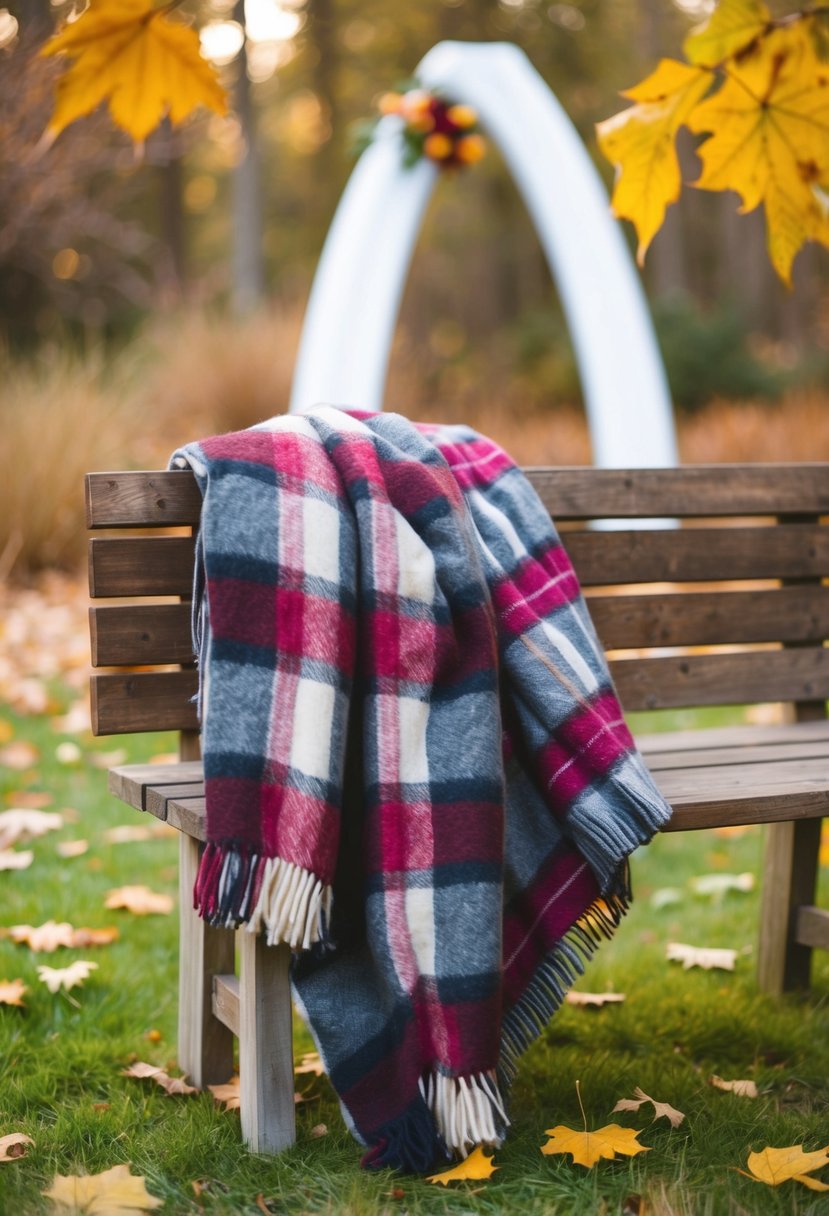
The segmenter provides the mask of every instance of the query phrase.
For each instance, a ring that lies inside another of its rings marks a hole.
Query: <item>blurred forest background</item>
[[[286,408],[294,356],[307,294],[322,242],[353,162],[353,126],[372,112],[377,96],[409,77],[421,56],[440,39],[507,40],[520,45],[560,99],[609,183],[610,169],[595,153],[594,123],[621,108],[618,92],[646,74],[661,55],[678,54],[684,32],[712,9],[704,0],[407,0],[185,0],[178,11],[198,22],[205,52],[218,66],[234,103],[230,118],[202,115],[179,130],[163,128],[149,139],[142,159],[102,112],[72,126],[44,156],[31,155],[48,121],[59,64],[35,57],[39,46],[72,11],[74,0],[9,0],[0,11],[0,419],[4,432],[0,477],[8,501],[0,516],[0,575],[24,578],[43,566],[73,564],[84,544],[79,480],[86,469],[163,464],[171,447],[205,433],[247,425]],[[571,463],[591,460],[577,374],[554,286],[528,216],[494,148],[481,165],[443,178],[430,208],[405,296],[392,363],[387,405],[413,416],[469,420],[501,439],[520,461]],[[797,259],[792,293],[778,283],[765,255],[762,217],[736,215],[736,197],[686,190],[650,251],[645,279],[672,387],[684,460],[829,458],[829,254],[811,245]],[[681,148],[686,181],[697,176],[691,138]]]

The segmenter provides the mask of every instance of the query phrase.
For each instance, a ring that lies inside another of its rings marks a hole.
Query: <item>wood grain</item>
[[[288,946],[268,947],[263,936],[239,932],[240,971],[239,1046],[242,1135],[250,1150],[257,1153],[276,1153],[289,1146],[296,1139],[294,1092],[292,1032],[292,1012],[289,977],[290,951]]]
[[[141,527],[191,525],[198,522],[202,503],[201,495],[191,471],[185,470],[175,472],[153,471],[123,472],[103,472],[87,474],[85,481],[87,528]]]
[[[185,670],[177,672],[143,672],[124,674],[101,674],[92,676],[90,682],[92,726],[95,735],[168,730],[182,730],[199,729],[196,707],[192,700],[198,689],[198,677],[195,671]]]
[[[195,544],[193,537],[172,537],[160,536],[122,538],[98,537],[89,540],[89,589],[91,598],[107,598],[174,595],[188,597],[192,592]]]
[[[812,948],[829,949],[829,910],[807,905],[798,908],[796,928],[796,939],[799,944]]]
[[[213,975],[212,1007],[213,1015],[238,1038],[239,1032],[239,1010],[240,1002],[238,978],[234,975]]]
[[[192,644],[189,603],[177,604],[96,606],[89,609],[92,665],[96,667],[105,666],[143,666],[157,664],[187,664],[195,661]]]

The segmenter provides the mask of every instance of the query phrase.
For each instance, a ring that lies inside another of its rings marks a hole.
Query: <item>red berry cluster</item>
[[[405,137],[411,160],[424,156],[446,167],[473,164],[482,159],[486,151],[485,139],[477,130],[478,120],[476,111],[468,105],[451,103],[421,88],[415,88],[403,93],[386,93],[379,99],[378,107],[382,114],[397,114],[403,119]]]

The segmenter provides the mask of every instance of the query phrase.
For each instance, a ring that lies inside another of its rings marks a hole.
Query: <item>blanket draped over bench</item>
[[[193,896],[201,915],[214,925],[246,927],[294,949],[293,985],[351,1129],[368,1148],[363,1162],[420,1171],[477,1143],[499,1144],[508,1122],[504,1099],[520,1053],[544,1026],[602,937],[610,937],[630,898],[626,857],[671,815],[631,740],[570,562],[539,498],[503,451],[466,427],[415,425],[399,416],[320,407],[303,416],[281,416],[252,429],[187,445],[171,461],[192,467],[204,497],[193,607],[200,672],[208,838]]]

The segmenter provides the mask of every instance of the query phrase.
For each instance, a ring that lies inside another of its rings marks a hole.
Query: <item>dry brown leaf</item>
[[[115,767],[123,764],[127,761],[129,754],[127,750],[123,748],[111,749],[113,750],[92,752],[89,756],[89,760],[92,765],[98,769],[107,770],[111,767]]]
[[[299,1062],[294,1064],[294,1071],[295,1075],[312,1074],[319,1076],[325,1076],[325,1070],[318,1052],[308,1052],[303,1054]]]
[[[104,841],[110,844],[138,843],[177,835],[176,829],[165,823],[156,821],[150,824],[134,824],[118,825],[106,830],[103,834]]]
[[[0,980],[0,1004],[5,1005],[22,1007],[24,1004],[22,997],[29,990],[20,978],[12,980]]]
[[[73,741],[63,741],[56,746],[55,751],[55,758],[61,765],[71,766],[79,764],[82,758],[82,752],[79,746]]]
[[[709,1084],[718,1089],[726,1092],[730,1092],[740,1097],[751,1098],[756,1098],[760,1095],[754,1080],[737,1080],[727,1081],[715,1074],[709,1078]]]
[[[720,873],[700,875],[689,880],[689,885],[696,895],[709,896],[715,902],[720,902],[726,894],[732,891],[747,893],[754,890],[755,880],[753,873],[748,872],[738,874]]]
[[[88,841],[84,839],[77,839],[58,842],[56,847],[56,851],[61,858],[68,859],[82,855],[88,851],[89,845]]]
[[[609,1004],[624,1002],[626,998],[625,994],[609,992],[599,993],[582,992],[573,990],[567,993],[565,999],[566,1003],[576,1006],[599,1007]]]
[[[28,1146],[34,1146],[34,1140],[22,1133],[11,1133],[0,1137],[0,1162],[6,1162],[18,1159],[26,1155]]]
[[[67,922],[57,922],[50,920],[40,926],[20,925],[11,926],[8,931],[8,935],[16,944],[27,944],[32,951],[39,952],[53,952],[60,947],[71,948],[74,944],[73,927]]]
[[[0,871],[21,870],[28,868],[31,864],[35,854],[31,851],[8,849],[6,850],[0,850]]]
[[[64,820],[61,814],[22,807],[16,807],[0,813],[0,849],[7,849],[14,845],[39,837],[50,831],[61,829],[64,825]]]
[[[119,931],[114,925],[100,928],[80,927],[73,930],[72,946],[76,948],[84,948],[108,945],[119,939]]]
[[[98,963],[81,960],[76,960],[65,968],[52,968],[46,965],[38,965],[37,970],[39,979],[46,984],[51,993],[55,993],[60,989],[68,991],[84,982],[89,976],[92,971],[98,968]]]
[[[613,1123],[594,1131],[579,1131],[560,1125],[544,1132],[552,1138],[540,1149],[544,1155],[571,1153],[574,1163],[590,1168],[603,1158],[614,1160],[616,1155],[633,1156],[650,1149],[636,1141],[640,1131]]]
[[[261,1193],[256,1196],[255,1203],[258,1208],[264,1213],[264,1216],[273,1216],[273,1210],[269,1206],[262,1193]]]
[[[767,1147],[759,1152],[751,1152],[748,1158],[749,1176],[770,1186],[777,1186],[790,1179],[798,1181],[810,1189],[817,1191],[829,1191],[829,1184],[808,1176],[829,1164],[829,1146],[807,1154],[800,1145],[779,1148]]]
[[[667,946],[666,957],[669,961],[681,961],[685,970],[695,966],[705,969],[722,969],[730,971],[734,970],[737,951],[733,949],[711,948],[697,947],[681,943],[669,942]]]
[[[168,895],[154,892],[144,885],[130,885],[108,891],[105,905],[106,909],[124,909],[136,915],[168,914],[172,911],[174,904],[173,898]]]
[[[224,1104],[226,1110],[240,1109],[240,1079],[238,1075],[234,1075],[227,1083],[207,1086],[216,1101]]]
[[[327,1125],[323,1123],[320,1123],[311,1128],[309,1135],[312,1138],[320,1138],[328,1134],[328,1130]]]
[[[672,1127],[676,1128],[683,1122],[686,1115],[667,1103],[657,1101],[645,1093],[638,1085],[634,1090],[636,1099],[620,1099],[610,1113],[615,1113],[627,1111],[637,1111],[645,1103],[651,1103],[654,1108],[654,1121],[661,1117],[666,1118]]]
[[[427,1177],[425,1181],[437,1184],[446,1185],[453,1181],[476,1181],[488,1179],[500,1167],[493,1165],[493,1158],[484,1154],[483,1147],[479,1145],[457,1166],[437,1174]]]
[[[50,1188],[42,1193],[61,1210],[91,1216],[136,1216],[163,1206],[163,1201],[151,1195],[146,1189],[144,1177],[131,1175],[129,1165],[122,1164],[95,1175],[79,1176],[66,1176],[56,1175]]]
[[[161,1068],[147,1063],[140,1061],[121,1071],[123,1076],[141,1079],[151,1079],[171,1096],[194,1094],[200,1092],[197,1088],[187,1084],[184,1077],[174,1078]]]
[[[44,791],[28,790],[16,790],[6,795],[6,801],[11,804],[17,809],[42,809],[52,804],[55,798],[49,793]]]
[[[38,761],[40,753],[37,747],[25,740],[14,740],[0,749],[0,765],[16,771],[24,771],[32,768]]]

